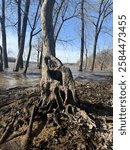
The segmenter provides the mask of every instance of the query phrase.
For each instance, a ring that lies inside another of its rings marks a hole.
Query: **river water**
[[[41,76],[40,70],[38,69],[37,68],[36,64],[31,64],[31,66],[29,68],[27,75],[22,74],[22,70],[20,70],[20,73],[16,73],[12,71],[13,69],[13,64],[10,63],[10,65],[9,69],[5,70],[4,72],[0,72],[0,88],[6,88],[6,89],[15,87],[20,86],[34,86],[40,82]],[[106,77],[112,77],[112,72],[105,72],[93,71],[95,72],[87,71],[79,72],[78,69],[78,67],[74,65],[65,65],[71,69],[74,79],[76,79],[82,81],[101,81],[106,80]]]

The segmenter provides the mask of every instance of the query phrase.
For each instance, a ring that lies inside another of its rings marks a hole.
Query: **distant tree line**
[[[95,64],[95,70],[102,71],[112,71],[113,69],[113,51],[112,49],[109,49],[105,50],[99,52],[99,50],[96,55]],[[87,67],[86,65],[86,61],[84,58],[84,63],[83,68],[88,69],[86,70],[91,70],[91,67],[93,59],[93,54],[92,54],[88,56],[87,59]],[[78,63],[79,65],[79,62]]]

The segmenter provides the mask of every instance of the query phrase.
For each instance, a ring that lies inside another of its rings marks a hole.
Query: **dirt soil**
[[[64,122],[64,124],[61,128],[51,121],[52,116],[47,116],[50,117],[49,122],[46,122],[46,118],[43,116],[39,116],[35,117],[35,121],[33,124],[33,131],[31,139],[32,143],[30,143],[30,149],[35,150],[113,150],[113,134],[112,136],[113,128],[113,106],[112,102],[113,100],[112,79],[106,80],[107,81],[89,82],[85,82],[78,80],[75,81],[77,93],[80,103],[81,108],[85,110],[89,116],[96,124],[96,128],[89,129],[85,123],[81,128],[72,122]],[[0,141],[1,145],[0,146],[0,150],[16,150],[20,149],[20,141],[22,141],[26,132],[29,121],[30,113],[32,107],[35,102],[40,99],[40,89],[39,85],[33,86],[35,87],[30,86],[26,87],[17,87],[8,89],[0,89]],[[3,138],[2,137],[7,130],[7,135]],[[79,119],[79,125],[82,120]]]

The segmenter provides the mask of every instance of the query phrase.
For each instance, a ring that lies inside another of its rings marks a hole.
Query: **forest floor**
[[[85,125],[83,130],[77,129],[77,125],[66,123],[67,127],[63,129],[59,128],[50,120],[50,122],[45,124],[45,119],[41,119],[40,117],[36,117],[33,126],[33,130],[31,138],[32,142],[30,149],[37,150],[86,150],[112,150],[113,148],[113,106],[112,101],[113,103],[113,88],[112,90],[113,85],[112,76],[107,76],[109,77],[104,76],[104,80],[92,81],[87,81],[82,78],[77,78],[75,81],[77,95],[80,101],[81,106],[87,113],[90,118],[94,121],[96,125],[96,129],[89,129]],[[19,119],[14,120],[12,126],[7,133],[4,139],[4,143],[0,145],[0,150],[16,150],[15,146],[18,147],[19,143],[18,141],[21,141],[27,129],[28,121],[28,117],[26,112],[28,109],[28,114],[29,114],[33,104],[40,99],[40,89],[39,84],[32,86],[28,85],[24,86],[18,86],[10,88],[4,88],[0,87],[0,139],[2,138],[3,134],[12,120],[12,117],[15,112],[16,116],[14,117]],[[27,108],[27,110],[24,109]],[[21,119],[24,118],[24,120]]]
[[[89,71],[78,72],[76,66],[67,64],[70,68],[73,74],[75,80],[75,84],[78,98],[80,101],[80,107],[86,111],[88,115],[96,124],[96,128],[89,129],[85,123],[80,129],[79,127],[82,120],[79,118],[78,126],[72,122],[66,122],[63,128],[59,128],[50,118],[50,122],[46,122],[46,119],[39,116],[35,117],[31,139],[30,149],[35,150],[113,150],[113,87],[113,81],[112,72],[103,72],[97,71],[93,72]],[[35,64],[30,67],[26,76],[20,73],[12,73],[13,64],[10,63],[10,68],[2,73],[0,73],[0,150],[22,150],[21,143],[27,130],[31,111],[34,103],[40,100],[41,96],[39,83],[41,77],[40,72]],[[47,116],[51,118],[53,117]]]

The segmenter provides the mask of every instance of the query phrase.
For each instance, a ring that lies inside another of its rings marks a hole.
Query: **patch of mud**
[[[80,101],[81,108],[85,110],[89,116],[96,124],[96,128],[89,129],[86,123],[83,123],[81,127],[78,127],[82,121],[79,117],[79,122],[74,123],[66,119],[63,123],[62,128],[58,127],[55,123],[53,123],[51,119],[54,116],[47,116],[50,117],[50,121],[46,123],[46,116],[39,116],[35,118],[35,122],[33,124],[33,130],[31,148],[29,149],[36,150],[79,150],[86,150],[84,149],[91,150],[112,150],[113,140],[112,131],[113,133],[113,120],[112,113],[113,115],[112,100],[112,81],[110,80],[103,82],[82,82],[78,81],[75,81],[76,85],[77,95]],[[1,150],[16,150],[20,149],[19,144],[23,137],[26,131],[28,126],[30,113],[33,105],[36,101],[40,99],[40,89],[39,85],[35,85],[37,86],[19,87],[11,88],[7,90],[5,89],[0,89],[0,140],[5,131],[12,120],[12,116],[15,114],[17,119],[13,121],[13,125],[10,129],[4,140],[4,144],[0,145]]]

